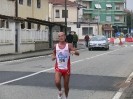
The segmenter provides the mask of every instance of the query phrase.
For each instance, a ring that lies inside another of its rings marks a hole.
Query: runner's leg
[[[61,91],[61,76],[62,76],[60,72],[55,72],[55,84],[59,91]]]
[[[63,76],[64,80],[64,88],[66,99],[68,97],[69,89],[69,85],[70,73],[69,75],[65,75]]]

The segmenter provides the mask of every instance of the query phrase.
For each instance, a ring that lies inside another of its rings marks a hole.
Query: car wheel
[[[109,45],[107,49],[108,51],[109,49]]]
[[[91,48],[88,48],[89,51],[91,51]]]

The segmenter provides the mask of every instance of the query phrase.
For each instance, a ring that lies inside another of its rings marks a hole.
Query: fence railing
[[[14,44],[15,42],[14,43],[15,39],[15,33],[10,29],[4,28],[0,28],[0,44]]]
[[[29,42],[43,41],[48,41],[48,31],[46,30],[41,30],[39,31],[35,30],[23,29],[23,31],[22,29],[20,33],[21,43],[29,43],[27,42],[31,43]],[[0,44],[14,44],[15,42],[15,30],[14,32],[10,29],[4,28],[0,28]]]
[[[27,42],[31,43],[29,42],[43,41],[48,41],[48,31],[46,30],[38,30],[40,31],[36,30],[23,29],[22,31],[21,29],[21,35],[20,33],[21,37],[21,42],[24,43],[29,43]]]

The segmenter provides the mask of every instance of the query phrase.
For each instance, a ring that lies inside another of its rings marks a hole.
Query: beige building
[[[13,0],[0,0],[0,15],[13,16],[15,16],[15,1]],[[8,22],[5,20],[0,18],[0,28],[8,28]]]
[[[18,17],[25,18],[29,17],[30,18],[34,18],[36,19],[48,21],[49,19],[48,12],[49,14],[49,0],[18,0],[18,14],[17,12]],[[39,29],[43,27],[41,26],[38,24],[39,25],[29,23],[22,23],[22,28],[33,29],[39,28]],[[44,27],[43,28],[44,30]]]
[[[27,18],[27,17],[39,19],[48,21],[46,20],[48,20],[48,13],[49,9],[48,4],[48,0],[18,0],[18,17]]]
[[[3,15],[11,16],[15,16],[15,0],[0,0],[0,14]]]

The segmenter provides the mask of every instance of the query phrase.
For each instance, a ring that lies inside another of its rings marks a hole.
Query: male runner
[[[63,76],[64,84],[64,90],[66,98],[67,99],[69,91],[69,87],[70,71],[71,70],[70,67],[71,69],[70,64],[71,66],[70,61],[70,54],[80,55],[79,54],[79,52],[75,50],[75,49],[71,43],[68,43],[65,41],[66,37],[64,33],[62,32],[60,32],[58,33],[59,43],[57,43],[54,47],[53,55],[52,56],[52,60],[55,60],[56,58],[55,69],[55,84],[59,91],[58,98],[58,99],[62,99],[62,93],[63,95],[61,88],[61,79]]]

